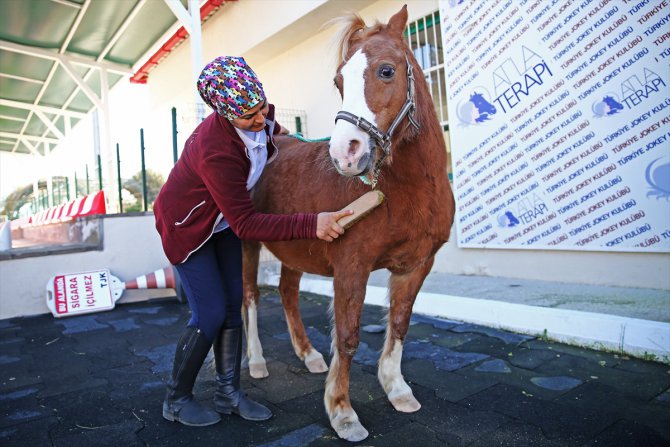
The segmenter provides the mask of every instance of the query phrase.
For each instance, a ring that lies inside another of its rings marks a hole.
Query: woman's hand
[[[346,216],[353,214],[353,210],[342,210],[344,211],[330,212],[323,212],[318,214],[317,221],[317,229],[316,234],[319,239],[330,242],[334,240],[344,233],[344,228],[337,223],[338,220]]]

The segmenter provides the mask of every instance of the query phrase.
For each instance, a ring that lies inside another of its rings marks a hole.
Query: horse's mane
[[[337,26],[338,28],[333,40],[338,49],[337,54],[337,66],[341,65],[345,60],[350,49],[350,42],[358,39],[352,39],[357,33],[359,38],[379,32],[383,28],[381,24],[377,22],[374,26],[368,27],[360,16],[355,13],[351,12],[347,14],[333,19],[327,22],[323,27]]]

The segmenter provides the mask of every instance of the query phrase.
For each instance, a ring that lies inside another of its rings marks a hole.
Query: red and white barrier
[[[13,229],[50,224],[67,221],[79,217],[102,214],[106,214],[106,207],[104,191],[99,191],[82,197],[72,200],[67,203],[52,207],[31,216],[18,219],[11,221]]]

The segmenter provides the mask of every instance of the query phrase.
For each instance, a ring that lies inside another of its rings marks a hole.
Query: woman
[[[182,154],[156,199],[154,206],[157,227],[167,258],[177,267],[192,313],[191,319],[177,345],[173,370],[163,405],[163,418],[193,426],[204,426],[216,423],[221,419],[218,413],[228,414],[235,413],[248,420],[266,420],[273,415],[268,408],[247,398],[240,390],[240,370],[242,339],[241,303],[242,299],[242,278],[241,239],[268,241],[318,238],[330,242],[345,232],[337,221],[352,211],[312,214],[273,215],[256,212],[248,192],[258,180],[266,163],[272,162],[278,153],[273,138],[282,128],[274,119],[274,106],[268,103],[261,84],[252,70],[241,57],[219,57],[204,68],[197,82],[198,90],[203,100],[215,111],[201,123],[187,140]],[[215,356],[217,388],[214,399],[215,411],[195,401],[192,392],[196,377],[212,344]]]

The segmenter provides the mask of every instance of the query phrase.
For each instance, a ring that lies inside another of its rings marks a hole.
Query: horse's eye
[[[378,73],[379,77],[386,80],[390,79],[394,76],[395,72],[395,68],[393,66],[389,65],[383,65],[379,68]]]

